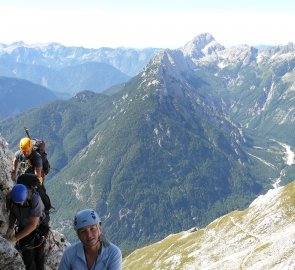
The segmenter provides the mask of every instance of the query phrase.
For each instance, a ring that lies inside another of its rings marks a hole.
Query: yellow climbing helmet
[[[20,141],[19,146],[22,151],[30,151],[33,147],[33,145],[31,139],[27,137],[23,138]]]

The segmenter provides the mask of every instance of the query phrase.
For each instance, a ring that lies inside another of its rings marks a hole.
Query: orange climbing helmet
[[[33,146],[31,139],[27,137],[23,138],[20,141],[19,146],[22,151],[28,151],[32,150]]]

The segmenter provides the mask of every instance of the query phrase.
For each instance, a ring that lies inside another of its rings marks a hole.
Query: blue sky
[[[135,0],[0,0],[0,43],[8,44],[21,40],[28,44],[37,43],[57,42],[69,46],[80,46],[92,48],[107,47],[125,47],[142,48],[146,47],[179,48],[199,34],[206,32],[212,34],[217,41],[223,45],[228,46],[243,44],[256,45],[265,44],[269,45],[286,44],[290,42],[295,42],[295,29],[294,25],[295,1],[247,0],[248,1],[230,0],[216,1],[210,0],[149,0],[143,1]]]

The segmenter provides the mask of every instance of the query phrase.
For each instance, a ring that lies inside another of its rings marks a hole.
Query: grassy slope
[[[270,269],[293,269],[294,265],[295,253],[292,242],[295,236],[295,232],[294,228],[295,224],[294,210],[295,194],[295,180],[285,187],[274,190],[270,190],[267,194],[258,198],[249,208],[242,211],[235,211],[216,220],[206,227],[195,232],[182,232],[169,236],[163,240],[154,244],[135,251],[123,260],[123,268],[127,270],[138,269],[148,270],[155,269]]]

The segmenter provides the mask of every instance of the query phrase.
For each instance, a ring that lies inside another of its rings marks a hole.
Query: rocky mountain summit
[[[295,116],[294,98],[295,46],[292,42],[285,45],[271,46],[259,49],[245,44],[225,48],[221,45],[207,32],[198,36],[183,46],[180,50],[193,71],[201,79],[207,83],[210,87],[209,91],[212,97],[220,100],[220,103],[224,111],[229,114],[232,120],[239,123],[244,129],[252,129],[263,136],[278,137],[286,142],[294,145],[294,126]]]
[[[24,270],[25,268],[20,254],[9,241],[4,238],[5,234],[7,230],[8,222],[8,213],[5,206],[5,200],[7,192],[11,189],[14,183],[11,179],[10,175],[13,153],[9,150],[7,142],[0,136],[0,157],[1,161],[0,166],[0,230],[0,269],[5,270]],[[65,249],[68,243],[63,236],[56,231],[51,230],[48,238],[46,242],[45,253],[46,258],[45,261],[45,270],[53,270],[57,269],[58,264]]]

